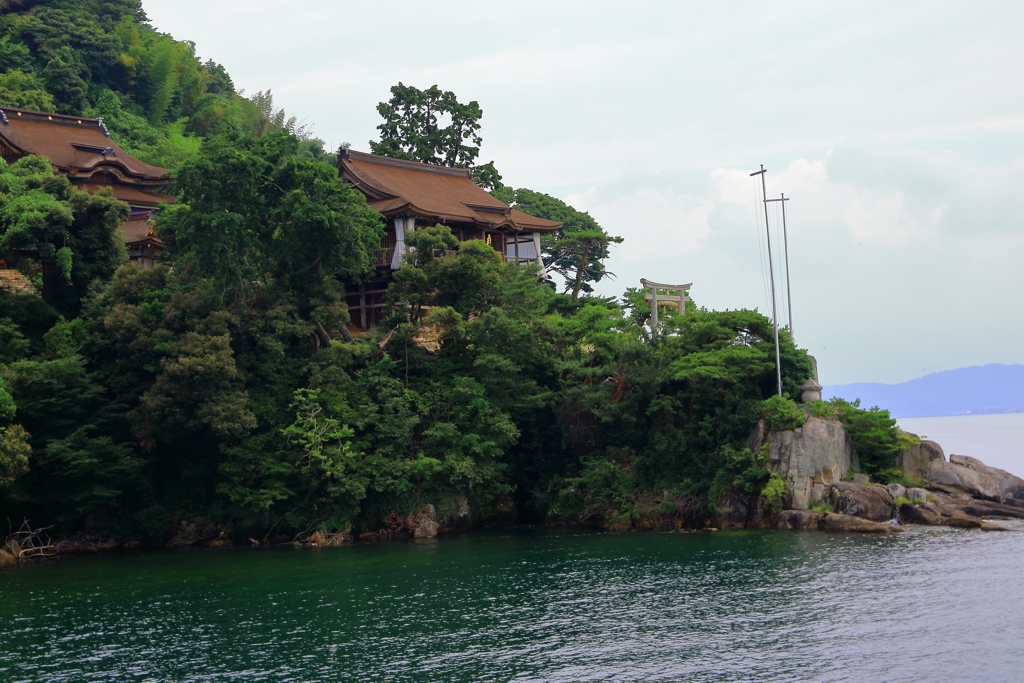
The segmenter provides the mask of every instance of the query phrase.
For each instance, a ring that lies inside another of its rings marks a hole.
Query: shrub
[[[766,516],[773,517],[777,515],[781,512],[783,499],[787,491],[786,482],[778,472],[771,472],[769,479],[762,490],[762,494],[764,503],[764,511]]]
[[[806,420],[806,414],[793,400],[780,395],[775,395],[762,402],[760,409],[761,416],[765,421],[767,427],[770,432],[786,431],[795,429],[803,425]]]
[[[835,507],[828,502],[822,501],[812,505],[811,509],[818,512],[829,513],[835,513]]]

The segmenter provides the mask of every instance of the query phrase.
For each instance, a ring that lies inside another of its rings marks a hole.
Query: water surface
[[[1024,592],[1020,576],[1024,532],[922,529],[919,533],[878,537],[809,532],[626,533],[614,534],[521,528],[488,531],[409,544],[364,544],[332,549],[216,549],[128,553],[0,570],[0,680],[35,681],[1004,681],[1019,679],[1024,667]]]

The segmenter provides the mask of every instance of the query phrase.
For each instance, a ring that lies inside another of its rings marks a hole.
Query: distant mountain
[[[935,373],[900,384],[860,383],[825,387],[822,397],[829,399],[837,396],[850,401],[860,398],[862,408],[877,406],[889,410],[893,417],[917,417],[1024,412],[1024,365],[991,364],[983,366],[975,366]]]

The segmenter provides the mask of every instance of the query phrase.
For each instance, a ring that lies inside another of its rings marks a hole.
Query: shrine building
[[[129,204],[131,211],[129,219],[120,226],[131,260],[146,266],[154,266],[156,256],[166,245],[153,235],[151,220],[161,204],[174,203],[174,198],[158,193],[167,187],[170,181],[165,169],[143,163],[126,152],[111,140],[102,119],[37,112],[0,106],[0,155],[10,164],[27,155],[42,155],[77,188],[93,193],[104,186],[112,188],[114,197]]]
[[[385,293],[393,272],[401,267],[403,254],[407,251],[405,237],[415,229],[440,224],[449,226],[459,241],[484,240],[503,256],[506,261],[541,266],[541,235],[557,230],[563,224],[528,215],[504,204],[476,184],[469,169],[446,167],[380,156],[343,149],[339,155],[338,165],[340,176],[366,196],[368,205],[383,214],[387,221],[384,239],[375,261],[376,275],[365,283],[346,286],[346,301],[354,324],[365,330],[378,323],[386,306]]]

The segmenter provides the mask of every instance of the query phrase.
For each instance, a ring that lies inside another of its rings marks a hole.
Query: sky
[[[333,149],[343,142],[366,152],[381,120],[375,109],[396,83],[454,91],[461,101],[477,100],[483,109],[480,162],[494,161],[506,184],[547,193],[591,214],[609,233],[624,237],[607,264],[617,278],[599,284],[598,293],[616,296],[644,279],[673,284],[691,283],[694,302],[712,309],[754,308],[771,315],[765,220],[756,171],[764,165],[768,199],[787,196],[785,241],[777,201],[768,205],[780,322],[792,320],[797,343],[817,358],[821,383],[902,382],[934,372],[987,363],[1024,364],[1024,107],[1023,2],[605,2],[351,2],[343,0],[143,0],[153,27],[194,44],[199,57],[220,62],[247,93],[272,89],[275,105],[304,121]],[[788,243],[789,287],[787,297],[784,242]]]

